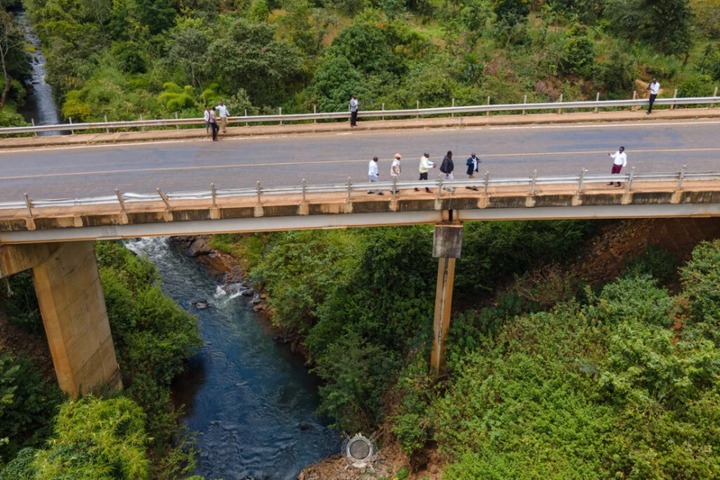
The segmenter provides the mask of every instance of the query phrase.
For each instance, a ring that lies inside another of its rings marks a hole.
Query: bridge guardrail
[[[480,177],[473,179],[400,182],[363,182],[353,183],[350,177],[345,184],[319,185],[307,185],[304,179],[301,186],[262,187],[259,181],[255,187],[226,189],[217,189],[213,183],[210,190],[202,191],[165,193],[159,188],[156,193],[136,193],[115,191],[115,195],[53,199],[32,199],[26,192],[24,201],[0,202],[0,210],[26,209],[31,213],[37,209],[79,206],[96,206],[114,204],[124,209],[126,204],[132,204],[163,201],[171,208],[170,201],[197,200],[208,200],[215,206],[217,199],[224,199],[256,196],[260,202],[264,196],[297,195],[304,197],[308,194],[346,192],[349,200],[353,193],[371,190],[383,190],[389,192],[400,190],[434,188],[438,197],[449,189],[468,187],[488,194],[489,187],[527,187],[529,196],[537,193],[537,187],[551,185],[577,185],[577,192],[582,193],[588,184],[624,182],[626,191],[631,191],[633,182],[648,181],[668,183],[673,189],[681,190],[685,180],[706,181],[720,181],[720,173],[712,172],[687,172],[685,168],[676,172],[658,172],[637,174],[633,166],[628,172],[621,174],[605,174],[587,175],[587,170],[583,169],[578,175],[566,176],[538,176],[536,171],[527,176],[519,177],[491,178],[489,170]]]
[[[626,107],[637,108],[647,106],[648,99],[578,101],[562,102],[562,96],[559,102],[552,102],[509,104],[460,106],[395,110],[368,110],[359,112],[359,118],[397,118],[477,114],[497,112],[520,112],[544,110],[556,111],[561,114],[563,110],[594,110]],[[0,128],[0,136],[54,131],[71,132],[94,130],[106,130],[107,132],[124,129],[191,126],[204,126],[205,122],[202,118],[171,119],[78,123]],[[291,114],[240,116],[229,117],[229,124],[252,124],[336,120],[347,120],[349,112],[325,112],[323,113]],[[689,106],[714,105],[720,103],[717,87],[711,97],[685,97],[660,98],[655,101],[655,106]]]

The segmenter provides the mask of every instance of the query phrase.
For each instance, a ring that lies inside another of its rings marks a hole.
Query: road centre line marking
[[[691,127],[699,125],[715,125],[720,124],[719,120],[712,120],[708,121],[699,121],[695,122],[687,121],[665,122],[657,122],[639,123],[636,121],[618,122],[598,124],[599,123],[558,124],[550,125],[509,125],[487,126],[479,126],[478,129],[487,128],[491,130],[504,130],[527,129],[539,130],[540,129],[566,129],[611,128],[615,129],[620,128],[624,128],[630,125],[640,127],[647,127],[670,126],[674,127],[681,126],[686,126]],[[475,127],[466,127],[467,130]]]
[[[152,172],[183,171],[195,171],[252,168],[283,166],[341,164],[353,164],[366,162],[366,159],[356,159],[352,160],[330,160],[324,161],[320,160],[270,163],[233,164],[221,165],[207,165],[143,168],[88,171],[9,176],[0,176],[0,180],[16,180],[38,178],[46,178],[69,177],[89,175],[101,175]],[[594,150],[590,151],[546,152],[511,153],[495,154],[484,154],[479,158],[532,157],[561,156],[574,155],[593,155],[606,154],[608,150]],[[630,153],[679,152],[709,152],[720,151],[720,147],[710,148],[665,149],[642,149],[638,150],[628,149]]]

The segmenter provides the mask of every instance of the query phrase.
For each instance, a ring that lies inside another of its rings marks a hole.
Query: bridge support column
[[[0,273],[7,275],[29,268],[33,268],[33,280],[48,341],[59,385],[62,390],[74,397],[105,386],[119,390],[122,385],[97,266],[93,242],[86,241],[50,244],[2,246]]]
[[[437,374],[444,368],[445,362],[446,339],[448,330],[450,325],[454,277],[456,259],[460,258],[462,238],[462,224],[442,224],[435,227],[433,246],[433,257],[438,258],[438,269],[433,326],[433,344],[431,356],[431,368]]]

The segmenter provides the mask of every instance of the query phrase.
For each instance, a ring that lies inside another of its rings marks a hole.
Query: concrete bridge
[[[434,321],[435,335],[431,363],[436,371],[443,367],[446,335],[449,327],[455,262],[461,255],[462,226],[465,221],[628,218],[637,217],[720,217],[720,180],[704,177],[698,180],[633,181],[627,176],[623,188],[607,186],[608,177],[597,177],[593,183],[571,182],[489,186],[481,182],[465,181],[435,186],[434,193],[415,192],[415,183],[395,185],[399,190],[396,194],[366,195],[367,183],[348,187],[347,192],[331,192],[241,195],[229,198],[190,199],[172,200],[163,193],[158,201],[126,202],[120,196],[115,204],[93,204],[0,210],[0,278],[31,268],[44,324],[59,383],[62,389],[72,395],[78,395],[102,386],[122,387],[94,253],[93,241],[159,235],[178,235],[422,224],[435,224],[433,255],[439,260]],[[380,184],[391,190],[391,184]]]
[[[372,184],[373,189],[382,188],[385,195],[367,195],[368,183],[244,190],[173,193],[161,192],[139,196],[116,192],[116,197],[49,201],[27,198],[24,203],[0,205],[0,278],[31,269],[60,388],[74,396],[105,386],[122,387],[94,253],[93,241],[156,236],[424,224],[435,225],[433,256],[439,258],[434,323],[435,334],[431,362],[436,371],[444,365],[445,337],[449,326],[455,261],[462,253],[462,224],[471,221],[688,217],[720,217],[720,173],[692,174],[682,171],[669,174],[637,175],[631,170],[620,177],[607,175],[542,178],[534,177],[497,179],[479,178],[446,184],[413,182]],[[623,180],[622,188],[608,186],[609,181]],[[428,184],[434,192],[423,191]]]

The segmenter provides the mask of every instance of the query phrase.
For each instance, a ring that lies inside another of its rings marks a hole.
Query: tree
[[[671,54],[685,53],[689,51],[691,44],[690,26],[691,14],[688,0],[609,0],[605,6],[604,15],[609,21],[609,28],[611,33],[630,41],[643,41],[662,53]]]
[[[28,74],[29,64],[29,56],[23,51],[24,39],[23,34],[13,16],[4,10],[0,10],[0,65],[2,72],[3,87],[0,96],[0,111],[4,108],[14,81],[23,79]]]
[[[302,76],[301,64],[299,60],[299,54],[295,46],[275,41],[275,28],[270,24],[253,22],[241,18],[229,20],[230,24],[222,26],[207,50],[206,60],[203,68],[206,75],[215,78],[226,93],[232,94],[244,88],[255,105],[277,105],[282,101],[287,93],[299,89],[298,83]]]
[[[173,30],[169,33],[164,58],[166,63],[175,69],[181,69],[183,76],[183,82],[201,88],[210,83],[211,75],[203,75],[203,66],[206,61],[207,50],[212,32],[197,19],[186,19],[179,22]]]

